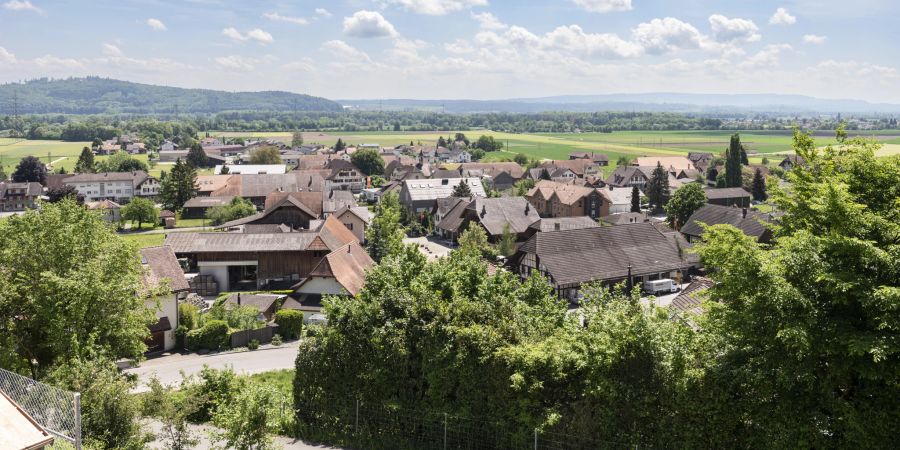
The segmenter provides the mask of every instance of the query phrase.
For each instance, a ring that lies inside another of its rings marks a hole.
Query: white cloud
[[[604,13],[633,10],[632,0],[572,0],[577,6],[589,12]]]
[[[228,70],[242,72],[249,72],[254,71],[261,65],[273,63],[278,59],[274,56],[270,55],[265,55],[259,58],[236,55],[228,55],[214,58],[215,63],[222,68]]]
[[[264,13],[263,16],[265,18],[272,21],[278,21],[290,23],[298,25],[306,25],[310,22],[303,17],[285,16],[278,13]]]
[[[65,69],[84,69],[85,65],[81,62],[72,58],[62,58],[51,55],[45,55],[45,56],[37,58],[33,60],[34,64],[43,69],[56,69],[60,68]]]
[[[471,13],[471,17],[478,22],[481,29],[490,30],[506,29],[509,26],[503,23],[495,16],[489,12],[477,13]]]
[[[104,55],[114,57],[118,57],[123,56],[123,52],[115,45],[108,43],[102,43],[102,50]]]
[[[364,10],[356,11],[351,17],[345,17],[343,21],[343,32],[350,36],[365,38],[390,37],[399,35],[393,25],[382,16],[379,12]]]
[[[719,14],[714,14],[708,18],[715,39],[720,42],[752,42],[759,41],[761,37],[759,30],[755,23],[751,20],[737,18],[731,19]]]
[[[804,43],[817,45],[825,43],[828,37],[817,35],[811,34],[807,34],[802,37]]]
[[[632,32],[633,39],[643,47],[648,53],[659,54],[681,49],[691,49],[700,47],[702,39],[701,33],[692,25],[674,18],[668,17],[661,19],[654,19],[649,22],[639,24]]]
[[[146,20],[146,24],[156,31],[166,31],[167,29],[166,25],[161,21],[157,19],[153,18],[150,18]]]
[[[323,17],[331,17],[332,15],[333,14],[326,9],[324,8],[316,8],[315,11],[316,15]]]
[[[391,3],[403,6],[406,10],[421,14],[439,16],[462,10],[469,7],[476,6],[484,6],[488,4],[488,0],[387,0]]]
[[[323,43],[322,48],[328,51],[331,56],[345,61],[362,62],[371,62],[371,59],[365,52],[361,51],[341,40],[331,40]]]
[[[17,62],[15,55],[8,51],[4,47],[0,47],[0,63],[5,63],[12,64]]]
[[[789,44],[772,44],[768,45],[758,52],[744,59],[739,65],[741,68],[750,69],[771,68],[778,65],[780,61],[779,58],[782,52],[793,49]]]
[[[876,80],[885,81],[888,79],[893,79],[900,78],[900,72],[895,68],[889,67],[851,60],[846,60],[838,61],[830,59],[821,62],[814,67],[810,68],[813,72],[828,77],[834,77],[839,78],[842,83],[855,80],[849,77],[859,77],[874,76]]]
[[[585,33],[578,25],[561,26],[548,33],[540,40],[540,44],[546,48],[562,50],[589,56],[609,58],[627,58],[640,56],[644,49],[640,45],[624,40],[617,35],[605,33],[601,34],[591,33]]]
[[[6,9],[16,11],[31,11],[40,14],[44,14],[44,11],[31,3],[29,0],[11,0],[4,3],[3,6]]]
[[[791,15],[785,8],[781,7],[776,9],[776,12],[769,18],[769,24],[774,25],[791,25],[795,24],[797,20],[795,16]]]
[[[240,33],[238,30],[232,27],[223,29],[222,34],[236,41],[248,41],[252,40],[262,44],[268,44],[273,42],[274,40],[271,34],[263,30],[257,28],[249,31],[245,34]]]

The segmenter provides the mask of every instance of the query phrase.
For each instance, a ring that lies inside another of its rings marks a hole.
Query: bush
[[[260,342],[256,339],[252,339],[248,342],[247,346],[250,351],[255,350],[259,348],[260,344]]]
[[[188,417],[191,422],[200,423],[209,421],[212,417],[214,412],[222,406],[231,404],[237,392],[243,389],[245,383],[230,369],[217,370],[205,366],[197,376],[184,377],[181,390],[189,397],[193,397],[197,401],[196,408]]]
[[[283,344],[282,338],[280,334],[274,334],[271,340],[271,344],[274,346],[279,346]]]
[[[302,330],[303,322],[303,313],[295,310],[278,310],[275,315],[275,322],[278,326],[279,333],[287,339],[294,339],[299,338]]]
[[[220,320],[210,320],[201,328],[187,332],[187,346],[189,350],[205,349],[214,350],[228,346],[227,337],[228,339],[228,324]]]
[[[198,328],[200,325],[200,319],[198,309],[196,306],[190,303],[179,303],[178,308],[179,324],[187,328],[187,330],[192,330]]]
[[[176,349],[185,349],[186,345],[187,335],[190,330],[183,325],[179,325],[175,331]]]

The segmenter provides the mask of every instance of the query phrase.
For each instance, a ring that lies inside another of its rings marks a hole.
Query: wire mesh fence
[[[333,400],[317,399],[300,403],[296,410],[296,430],[298,437],[327,444],[378,450],[436,449],[441,450],[591,450],[601,449],[632,450],[638,447],[627,443],[596,439],[543,429],[526,429],[483,418],[472,418],[440,413],[400,408],[390,404],[349,399]]]
[[[59,389],[54,387],[0,368],[0,390],[8,397],[15,402],[49,433],[74,445],[76,449],[81,449],[80,394]]]

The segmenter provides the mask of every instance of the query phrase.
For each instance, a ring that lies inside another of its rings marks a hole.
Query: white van
[[[645,281],[643,284],[643,291],[648,294],[656,295],[674,293],[679,291],[679,287],[674,280],[665,278],[667,279],[662,279],[650,281]]]

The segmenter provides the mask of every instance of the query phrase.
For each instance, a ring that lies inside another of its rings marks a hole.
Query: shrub
[[[197,401],[196,408],[188,417],[191,422],[198,423],[209,421],[212,417],[213,413],[223,405],[228,405],[232,403],[236,393],[243,389],[245,383],[230,369],[217,370],[205,366],[197,376],[185,376],[182,382],[182,390],[188,397],[192,397]]]
[[[227,341],[229,328],[226,322],[219,320],[210,320],[201,328],[187,332],[187,345],[190,350],[194,350],[202,348],[206,349],[215,350],[228,345]]]
[[[282,338],[280,334],[274,334],[271,340],[271,344],[274,346],[279,346],[283,344]]]
[[[260,342],[256,339],[252,339],[248,342],[247,346],[250,351],[255,350],[259,348],[260,344]]]
[[[279,333],[287,339],[294,339],[299,338],[302,330],[303,322],[303,313],[295,310],[278,310],[275,315],[275,322],[278,326]]]
[[[190,330],[184,325],[180,325],[176,328],[175,332],[176,348],[178,349],[182,349],[186,348],[186,341],[187,335]]]
[[[179,324],[187,328],[187,330],[192,330],[200,327],[200,321],[198,309],[196,306],[190,303],[180,303],[178,306]]]

